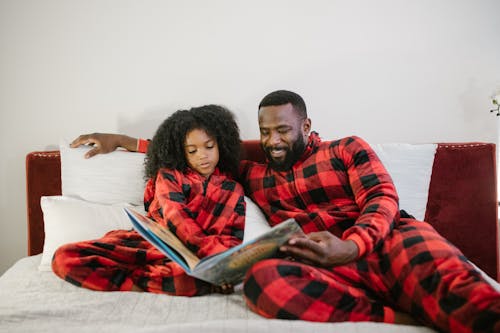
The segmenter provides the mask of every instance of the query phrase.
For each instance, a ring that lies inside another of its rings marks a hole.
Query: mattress
[[[58,278],[51,272],[38,271],[41,255],[22,258],[0,277],[0,332],[122,332],[157,332],[182,333],[201,332],[205,333],[244,332],[274,333],[279,332],[299,332],[317,333],[338,331],[347,333],[376,332],[412,333],[436,332],[428,328],[423,327],[374,323],[319,323],[270,319],[263,318],[251,312],[245,305],[240,287],[231,295],[211,295],[192,298],[133,292],[98,292],[76,287]]]

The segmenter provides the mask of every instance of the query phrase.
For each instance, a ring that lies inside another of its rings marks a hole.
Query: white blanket
[[[423,327],[407,326],[376,323],[314,323],[302,321],[273,320],[265,319],[249,311],[242,298],[241,289],[231,295],[212,295],[192,298],[130,292],[98,292],[76,287],[58,278],[51,272],[39,272],[40,255],[21,259],[0,278],[0,332],[65,332],[108,332],[133,333],[142,332],[195,333],[255,332],[262,333],[295,332],[313,333],[332,332],[358,333],[367,332],[428,333],[436,331]]]

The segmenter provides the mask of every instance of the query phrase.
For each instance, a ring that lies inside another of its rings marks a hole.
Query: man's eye
[[[265,130],[261,130],[260,133],[261,135],[265,136],[269,135],[269,131]]]
[[[281,134],[285,134],[290,130],[288,129],[278,129],[278,133]]]

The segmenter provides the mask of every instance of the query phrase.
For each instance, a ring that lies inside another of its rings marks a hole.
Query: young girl
[[[145,165],[145,173],[148,180],[144,197],[145,208],[149,216],[176,234],[180,240],[200,258],[218,253],[241,243],[243,237],[245,212],[244,193],[241,185],[234,181],[232,176],[237,172],[241,142],[238,128],[231,112],[221,106],[209,105],[201,107],[177,111],[160,125],[148,148]],[[233,291],[230,285],[215,286],[187,275],[177,264],[172,262],[135,231],[117,230],[108,233],[100,239],[64,245],[57,250],[53,258],[52,269],[58,276],[75,285],[101,291],[136,290],[187,296],[201,295],[216,291],[225,293]]]

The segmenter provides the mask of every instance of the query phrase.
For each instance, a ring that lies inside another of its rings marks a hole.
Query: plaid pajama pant
[[[393,322],[395,310],[409,313],[424,324],[448,332],[500,332],[500,293],[494,290],[479,274],[457,248],[440,236],[428,223],[402,218],[401,223],[379,248],[353,263],[332,268],[319,268],[296,262],[279,259],[264,260],[253,266],[245,278],[244,291],[247,304],[255,312],[270,318],[295,319],[324,322],[355,321],[378,321]]]
[[[171,261],[134,231],[117,230],[107,233],[103,238],[95,240],[68,244],[61,247],[55,252],[52,263],[52,268],[56,275],[77,286],[100,291],[129,291],[135,285],[148,292],[187,296],[195,296],[207,294],[211,292],[210,284],[187,275],[180,266]]]

